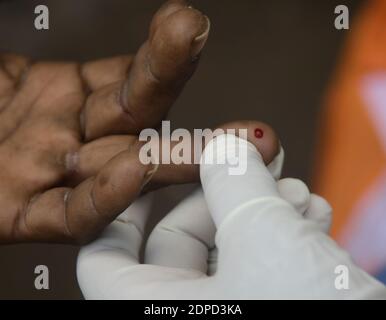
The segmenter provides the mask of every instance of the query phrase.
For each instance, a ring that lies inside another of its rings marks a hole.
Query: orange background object
[[[330,202],[334,210],[334,217],[332,229],[333,236],[340,242],[346,227],[352,218],[354,208],[360,199],[386,168],[386,156],[381,138],[369,116],[368,107],[362,96],[362,87],[364,78],[369,75],[386,71],[386,0],[375,0],[366,2],[350,32],[339,67],[331,83],[321,119],[321,129],[317,149],[314,173],[314,189]]]

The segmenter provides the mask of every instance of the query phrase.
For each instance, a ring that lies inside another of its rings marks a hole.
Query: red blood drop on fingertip
[[[263,137],[264,135],[264,133],[262,129],[258,128],[256,128],[254,132],[255,137],[259,139]]]

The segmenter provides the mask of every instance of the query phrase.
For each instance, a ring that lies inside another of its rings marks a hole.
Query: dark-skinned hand
[[[209,34],[209,19],[182,0],[172,0],[165,3],[157,12],[151,22],[148,38],[135,55],[120,56],[85,63],[31,62],[25,57],[9,54],[0,54],[0,243],[40,242],[84,243],[93,239],[146,189],[153,189],[167,184],[199,181],[198,168],[193,165],[162,165],[158,167],[141,164],[138,155],[139,148],[138,135],[143,128],[157,128],[197,67],[200,55]],[[266,126],[268,142],[259,142],[267,155],[267,160],[272,159],[278,149],[272,130]],[[252,130],[255,123],[243,123]],[[241,123],[232,123],[230,127],[239,127]]]
[[[151,22],[148,39],[140,48],[135,56],[129,55],[110,58],[85,63],[31,62],[18,55],[4,54],[0,56],[0,243],[10,243],[26,241],[82,242],[90,240],[138,196],[153,166],[141,164],[135,151],[138,147],[137,135],[143,128],[157,127],[195,70],[209,31],[209,20],[197,10],[190,7],[183,1],[169,1],[158,10]]]

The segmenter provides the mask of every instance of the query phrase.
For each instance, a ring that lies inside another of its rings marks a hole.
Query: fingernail
[[[207,41],[210,29],[210,21],[208,17],[203,15],[203,27],[204,31],[194,39],[191,49],[191,56],[193,60],[195,60],[202,50],[205,45],[206,41]]]

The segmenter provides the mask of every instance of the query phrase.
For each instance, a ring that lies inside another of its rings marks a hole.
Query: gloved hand
[[[248,164],[246,175],[229,175],[230,159],[223,165],[206,163],[205,158],[212,156],[217,157],[232,150],[224,148],[225,134],[212,140],[204,149],[200,171],[203,190],[197,191],[168,214],[152,232],[146,246],[144,264],[139,264],[139,254],[147,212],[146,203],[142,203],[142,207],[132,207],[116,221],[109,226],[98,240],[82,249],[79,255],[77,268],[79,284],[85,297],[89,299],[223,299],[296,298],[386,298],[386,290],[384,286],[354,265],[349,257],[326,233],[330,223],[331,209],[324,199],[310,193],[304,183],[294,179],[274,180],[272,173],[278,174],[282,163],[282,152],[267,168],[255,146],[239,138],[234,145],[247,150],[245,159],[240,159]],[[334,272],[337,265],[346,265],[349,271],[349,290],[337,290],[334,285],[336,276]]]

